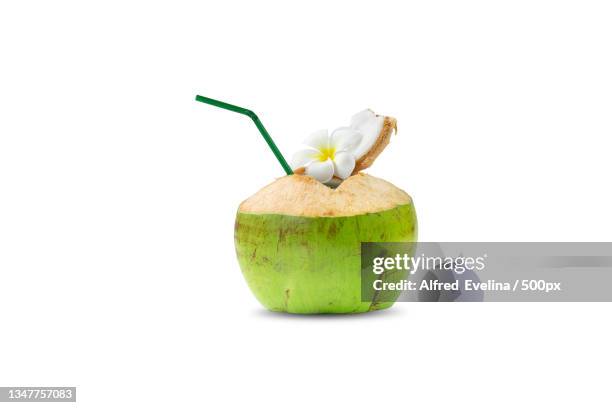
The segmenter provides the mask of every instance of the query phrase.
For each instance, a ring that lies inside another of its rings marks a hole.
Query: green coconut
[[[396,298],[385,297],[383,301],[373,289],[364,297],[362,293],[361,242],[414,242],[417,238],[417,221],[414,207],[410,195],[386,181],[360,172],[346,179],[335,190],[307,176],[297,174],[280,178],[243,202],[238,209],[235,226],[235,245],[240,267],[251,290],[262,305],[272,311],[306,314],[329,313],[358,313],[389,308]],[[393,280],[405,279],[405,276],[395,274]]]

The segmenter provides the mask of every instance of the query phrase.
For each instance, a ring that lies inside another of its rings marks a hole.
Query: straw
[[[253,111],[224,102],[199,95],[196,95],[196,101],[204,103],[224,109],[239,113],[250,117],[265,140],[287,175],[294,174],[291,168],[265,128],[257,116]]]

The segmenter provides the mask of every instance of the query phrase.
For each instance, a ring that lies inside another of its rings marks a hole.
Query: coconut
[[[356,159],[356,163],[353,175],[371,166],[376,159],[389,143],[391,135],[397,131],[397,122],[395,118],[387,116],[378,115],[369,109],[353,116],[351,125],[359,130],[363,134],[363,138],[355,153]]]
[[[376,159],[389,143],[391,135],[397,131],[397,122],[395,118],[387,116],[375,114],[372,110],[367,109],[354,115],[351,119],[350,126],[339,128],[335,132],[355,131],[359,134],[361,138],[359,143],[351,150],[355,160],[355,166],[349,175],[353,175],[371,166]],[[334,177],[331,181],[326,183],[331,186],[336,186],[342,182],[342,178]],[[294,170],[294,174],[305,174],[307,169],[303,166],[297,166]]]
[[[361,264],[361,242],[414,242],[417,237],[417,223],[413,202],[408,194],[387,181],[359,172],[349,177],[335,188],[331,188],[308,176],[296,174],[280,178],[262,189],[242,203],[238,209],[235,226],[235,245],[240,267],[250,288],[261,304],[270,310],[304,314],[325,313],[356,313],[388,308],[394,301],[378,301],[375,291],[366,299],[362,299]],[[377,139],[361,157],[361,165],[367,167],[389,140]],[[381,131],[386,128],[388,132],[396,127],[394,122],[383,119]]]

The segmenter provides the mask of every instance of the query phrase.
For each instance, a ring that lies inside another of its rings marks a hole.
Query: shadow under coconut
[[[260,318],[282,320],[366,320],[373,319],[396,318],[404,314],[397,305],[387,309],[372,311],[363,313],[343,314],[296,314],[270,311],[265,309],[258,309],[253,313],[256,317]]]

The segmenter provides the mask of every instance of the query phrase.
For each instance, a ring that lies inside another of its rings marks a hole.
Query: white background
[[[218,407],[409,406],[610,406],[610,304],[399,304],[387,312],[351,317],[293,317],[265,312],[251,295],[239,271],[233,248],[233,220],[238,203],[283,173],[249,119],[194,102],[196,92],[254,109],[288,157],[311,130],[345,125],[352,114],[367,107],[398,118],[399,133],[369,172],[393,182],[415,197],[422,241],[611,241],[610,140],[612,133],[612,7],[608,1],[431,1],[259,2],[5,1],[0,7],[0,386],[78,386],[78,406]]]

